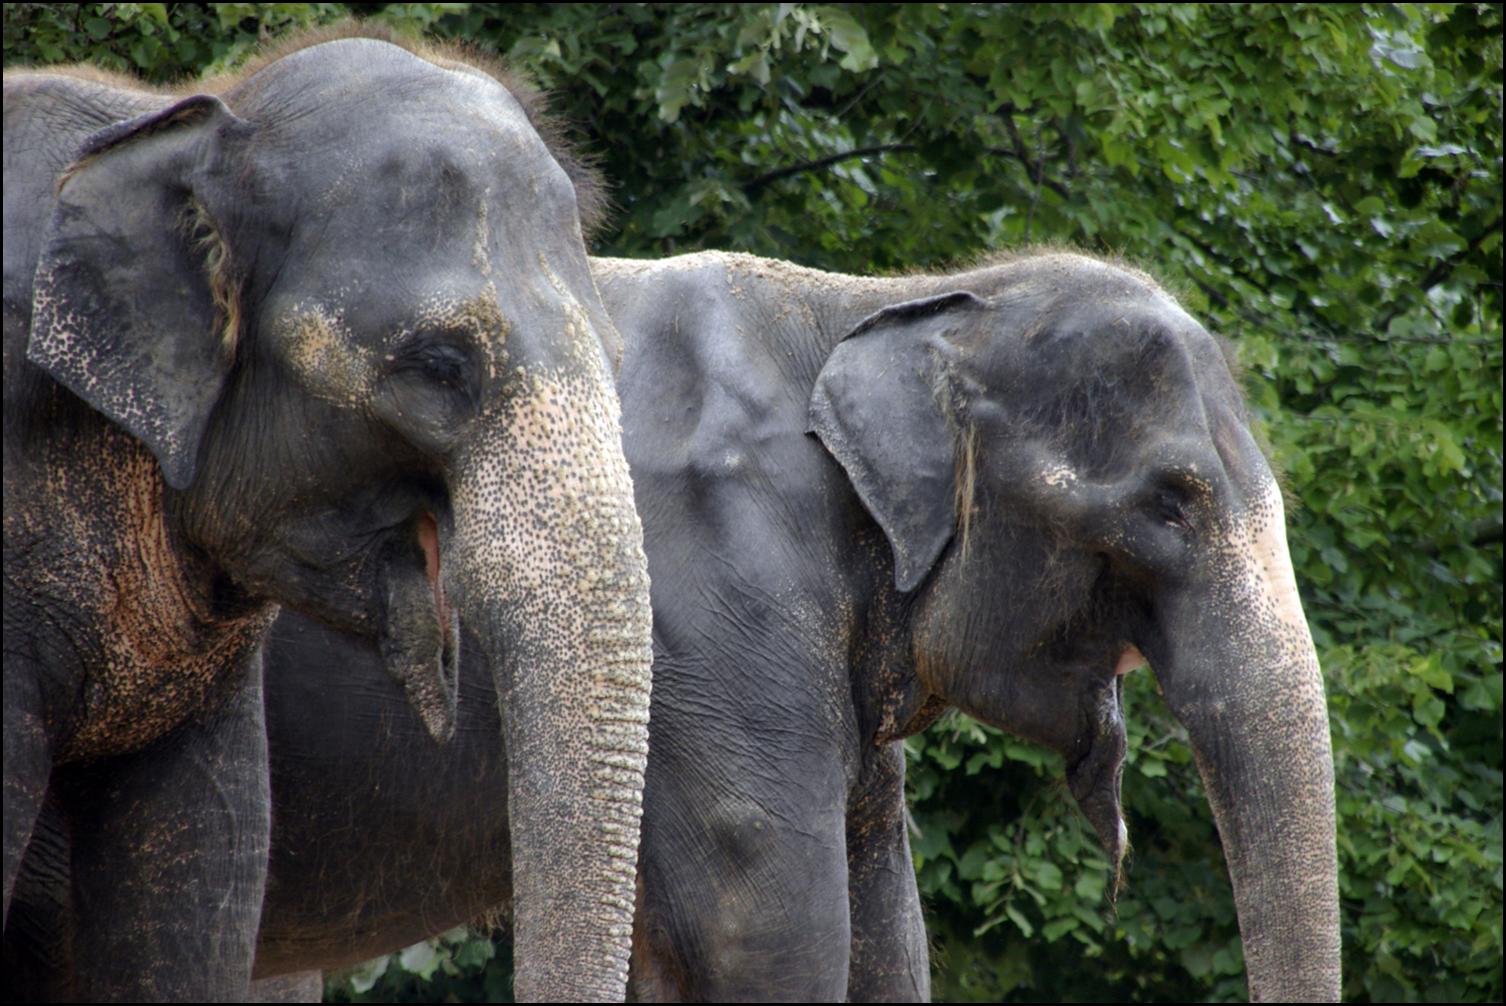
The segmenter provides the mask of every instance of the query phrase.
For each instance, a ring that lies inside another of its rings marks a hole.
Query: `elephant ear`
[[[960,291],[886,307],[863,321],[837,345],[818,375],[809,405],[810,428],[845,471],[863,504],[884,531],[894,552],[896,589],[909,593],[924,579],[955,532],[956,432],[951,414],[945,363],[956,351],[950,338],[984,303],[973,294]]]
[[[90,137],[60,182],[58,200],[44,238],[34,283],[33,322],[26,358],[139,439],[154,453],[170,486],[184,490],[194,481],[199,444],[230,370],[231,356],[215,328],[233,326],[233,265],[210,209],[230,167],[233,148],[253,127],[234,116],[218,98],[198,94],[163,110],[113,125]]]

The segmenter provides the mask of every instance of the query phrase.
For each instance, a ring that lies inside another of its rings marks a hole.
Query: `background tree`
[[[161,81],[236,64],[261,38],[351,12],[496,50],[540,78],[613,181],[618,213],[597,251],[645,257],[722,246],[853,272],[947,267],[994,249],[1058,243],[1131,259],[1164,279],[1193,313],[1237,343],[1254,411],[1293,497],[1293,557],[1327,678],[1335,746],[1347,997],[1361,1000],[1502,999],[1502,13],[1500,4],[506,5],[464,4],[10,4],[4,12],[5,62],[94,61]],[[1129,681],[1131,753],[1123,787],[1135,854],[1126,889],[1109,905],[1106,862],[1064,793],[1054,757],[957,717],[909,744],[918,867],[937,948],[937,996],[960,1000],[1242,998],[1240,943],[1218,842],[1181,729],[1161,705],[1148,674]],[[391,958],[376,994],[477,995],[506,988],[507,962],[489,944],[453,935]]]

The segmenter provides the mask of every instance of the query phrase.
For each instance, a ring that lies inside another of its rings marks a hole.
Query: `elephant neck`
[[[882,557],[871,574],[874,593],[868,606],[867,628],[858,642],[858,655],[853,664],[855,702],[861,739],[866,745],[881,746],[922,732],[945,712],[951,704],[926,688],[914,654],[911,625],[915,598],[895,591],[892,558],[886,546],[863,550]]]
[[[58,710],[61,761],[85,760],[127,753],[152,742],[187,719],[213,709],[277,612],[274,605],[222,600],[226,591],[210,560],[184,542],[169,512],[166,487],[156,460],[135,438],[93,415],[78,423],[60,450],[53,444],[37,454],[20,479],[27,487],[12,497],[13,480],[7,472],[7,535],[32,544],[20,562],[7,561],[7,572],[37,604],[39,633],[75,656]]]

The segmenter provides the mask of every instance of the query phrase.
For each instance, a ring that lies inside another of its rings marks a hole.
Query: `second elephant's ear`
[[[42,245],[34,284],[32,329],[26,357],[92,406],[141,440],[159,460],[167,483],[182,490],[194,480],[199,444],[231,366],[224,336],[234,325],[235,264],[211,209],[237,168],[236,148],[253,127],[234,116],[218,98],[198,94],[161,111],[113,125],[92,136],[61,180],[57,203]]]
[[[956,429],[951,414],[946,366],[956,350],[950,336],[969,324],[984,302],[969,292],[956,292],[887,307],[862,322],[838,344],[819,373],[809,404],[810,428],[843,468],[863,504],[884,531],[894,552],[896,588],[910,592],[924,579],[955,532]]]

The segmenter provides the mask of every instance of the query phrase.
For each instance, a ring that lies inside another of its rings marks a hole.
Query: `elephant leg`
[[[3,686],[4,718],[4,790],[3,794],[4,868],[3,913],[7,920],[18,871],[47,791],[52,764],[52,744],[44,725],[43,702],[34,667],[13,657],[8,651]]]
[[[48,796],[37,819],[13,889],[11,912],[5,927],[0,999],[10,1002],[76,1002],[80,1000],[72,988],[75,919],[73,913],[71,891],[71,839],[54,789]]]
[[[251,985],[247,1003],[317,1003],[322,1001],[323,991],[323,973],[317,970],[292,973],[254,980]]]
[[[633,994],[642,1000],[813,1002],[846,1000],[850,936],[847,899],[847,869],[841,785],[818,784],[819,775],[767,762],[757,766],[701,765],[696,772],[664,771],[646,787],[643,848],[644,909],[638,921],[633,964]],[[792,777],[809,782],[805,788],[791,783]]]
[[[239,674],[231,677],[234,689],[217,711],[186,724],[142,751],[68,772],[62,779],[74,836],[73,878],[78,930],[75,957],[80,1001],[244,1001],[249,984],[266,877],[270,832],[270,800],[259,647]]]
[[[904,755],[901,743],[893,742],[872,752],[849,808],[847,826],[849,890],[852,944],[848,997],[853,1002],[921,1002],[930,1001],[930,968],[925,928],[908,839],[908,825],[904,793]]]

